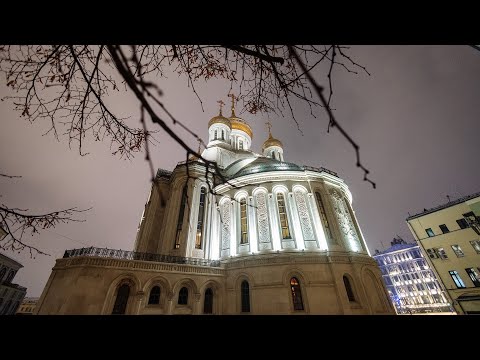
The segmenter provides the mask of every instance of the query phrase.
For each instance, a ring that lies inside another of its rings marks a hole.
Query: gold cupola
[[[229,119],[230,121],[232,130],[237,130],[245,132],[250,138],[251,139],[253,139],[253,131],[249,124],[244,120],[236,116],[235,112],[234,101],[234,94],[229,94],[232,98],[232,113]]]
[[[262,147],[262,151],[272,146],[277,146],[283,149],[283,145],[280,140],[273,138],[273,137],[271,133],[271,123],[269,122],[265,123],[267,124],[269,132],[269,136],[267,140],[264,143]]]

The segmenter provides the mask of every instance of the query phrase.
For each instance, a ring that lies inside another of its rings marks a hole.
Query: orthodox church
[[[395,314],[382,280],[382,276],[375,260],[370,256],[352,206],[352,196],[346,184],[336,173],[326,169],[298,165],[286,161],[282,142],[272,136],[271,128],[259,154],[251,149],[253,132],[249,124],[235,114],[234,95],[232,99],[231,117],[222,116],[222,101],[219,113],[208,122],[208,142],[201,155],[208,163],[193,156],[170,171],[159,169],[143,213],[133,251],[93,248],[66,250],[63,258],[57,260],[36,308],[36,314],[315,314]]]

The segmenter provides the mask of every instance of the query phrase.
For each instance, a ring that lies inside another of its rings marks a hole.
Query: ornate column
[[[254,208],[253,196],[248,196],[247,210],[249,235],[250,250],[253,254],[258,252],[258,241],[256,221],[255,206]]]
[[[258,224],[258,247],[259,251],[269,250],[273,250],[271,235],[270,223],[269,221],[267,203],[267,195],[264,191],[260,191],[255,194],[256,213]]]
[[[237,218],[239,215],[237,209],[237,204],[235,200],[231,200],[230,203],[230,211],[231,215],[230,228],[231,229],[230,236],[230,256],[236,256],[237,252],[237,243],[238,245],[237,236]]]
[[[328,248],[327,242],[323,227],[321,223],[321,220],[315,200],[313,193],[308,193],[307,196],[308,206],[310,210],[312,220],[312,224],[314,228],[317,240],[317,247],[323,250],[327,250]]]
[[[292,231],[294,231],[297,249],[301,250],[305,249],[304,239],[301,228],[300,224],[300,220],[298,212],[295,198],[293,192],[288,192],[288,199],[287,203],[289,207],[292,217]]]
[[[221,230],[221,250],[220,257],[223,258],[230,256],[230,243],[231,229],[230,225],[231,217],[231,205],[230,200],[227,200],[222,203],[221,207],[221,220],[220,224]]]
[[[306,249],[316,249],[318,248],[316,239],[309,212],[307,200],[306,198],[307,194],[299,190],[294,191],[294,195],[297,206],[300,225],[301,228],[305,246]]]
[[[280,227],[278,216],[278,212],[276,204],[276,199],[273,193],[268,193],[268,213],[271,226],[271,235],[273,246],[273,250],[282,250],[280,235],[279,231]]]

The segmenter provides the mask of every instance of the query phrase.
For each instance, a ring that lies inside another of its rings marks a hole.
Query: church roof
[[[293,163],[283,162],[265,157],[260,157],[255,160],[244,167],[234,174],[231,175],[230,178],[238,177],[250,174],[265,172],[274,171],[283,171],[287,170],[292,171],[305,171],[302,167],[297,165]],[[228,171],[228,168],[224,170]]]

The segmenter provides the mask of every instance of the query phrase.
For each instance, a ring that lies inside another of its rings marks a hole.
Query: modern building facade
[[[16,313],[16,315],[32,315],[34,312],[36,306],[39,299],[38,297],[28,297],[24,298],[18,309]]]
[[[12,282],[19,269],[23,267],[20,263],[5,255],[0,253],[0,315],[14,315],[26,294],[26,288],[13,283]]]
[[[228,118],[223,116],[222,111],[208,122],[208,143],[200,155],[211,164],[194,157],[178,164],[173,171],[159,170],[144,209],[133,251],[87,248],[66,251],[63,259],[58,259],[38,303],[36,313],[41,314],[394,314],[376,262],[369,254],[352,206],[352,196],[346,184],[337,174],[327,169],[302,166],[285,161],[284,145],[270,133],[259,154],[251,150],[253,131],[247,122],[236,115],[232,97],[232,115]]]
[[[458,314],[480,314],[480,193],[475,193],[430,209],[425,209],[421,213],[408,217],[406,221],[413,235],[422,249],[430,265],[444,285]]]
[[[420,249],[419,245],[407,243],[402,238],[394,238],[391,243],[391,247],[381,252],[376,250],[373,257],[379,265],[388,293],[398,315],[399,314],[424,314],[455,313],[450,303],[442,285],[437,279],[434,273],[430,268]]]

